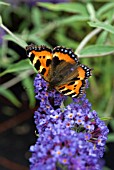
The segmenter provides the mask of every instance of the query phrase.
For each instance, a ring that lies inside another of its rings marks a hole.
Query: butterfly
[[[43,45],[39,46],[33,44],[26,46],[26,52],[31,62],[36,69],[49,84],[48,89],[48,91],[50,91],[54,88],[59,92],[65,95],[72,97],[78,97],[82,95],[85,91],[86,79],[87,79],[92,75],[91,70],[90,68],[82,64],[81,65],[77,56],[72,50],[73,49],[62,47],[64,46],[58,46],[56,47],[52,50],[49,48]]]

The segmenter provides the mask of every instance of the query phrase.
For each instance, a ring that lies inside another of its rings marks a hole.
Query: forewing
[[[59,64],[60,66],[60,63],[64,61],[64,62],[72,64],[78,64],[79,60],[78,62],[77,54],[76,56],[73,51],[71,50],[73,49],[62,47],[63,46],[58,46],[54,48],[53,51],[53,58],[52,65],[55,69]]]
[[[71,49],[59,46],[58,46],[54,48],[53,51],[53,57],[51,65],[51,71],[52,69],[51,74],[53,74],[49,77],[51,77],[50,82],[50,83],[52,86],[56,86],[62,83],[60,82],[63,81],[64,78],[70,74],[71,70],[69,70],[73,67],[77,67],[75,66],[78,65],[78,59],[76,55],[75,55]]]
[[[33,44],[30,45],[29,44],[26,48],[26,51],[29,58],[31,62],[39,73],[43,76],[46,81],[49,81],[49,75],[50,67],[52,60],[52,50],[48,48],[45,46],[37,46]]]

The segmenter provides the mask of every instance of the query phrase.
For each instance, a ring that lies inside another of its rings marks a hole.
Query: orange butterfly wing
[[[88,77],[91,76],[91,68],[90,70],[87,66],[83,65],[79,65],[81,66],[78,66],[76,70],[75,69],[73,74],[75,75],[76,73],[76,76],[78,71],[78,76],[75,77],[73,81],[71,78],[71,81],[70,81],[65,84],[61,85],[57,87],[56,87],[58,91],[59,91],[65,95],[68,95],[72,97],[77,97],[82,95],[85,91],[86,79],[90,78]]]
[[[31,62],[39,73],[43,76],[46,81],[48,81],[48,75],[50,67],[50,66],[52,59],[52,50],[48,48],[45,46],[37,46],[33,44],[30,45],[26,47],[27,54]]]
[[[65,67],[62,72],[62,73],[64,76],[62,80],[63,81],[60,81],[58,85],[54,87],[59,91],[59,92],[72,97],[76,97],[83,94],[85,91],[85,86],[86,82],[85,80],[89,78],[90,75],[91,77],[91,68],[90,70],[87,66],[80,64],[79,63],[77,56],[73,53],[71,49],[69,49],[62,47],[55,47],[53,57],[58,57],[59,60],[61,61],[61,60],[66,63]],[[70,67],[66,67],[69,65],[70,65]]]

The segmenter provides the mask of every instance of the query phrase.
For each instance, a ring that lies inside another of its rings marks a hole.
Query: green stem
[[[19,45],[23,48],[25,48],[27,45],[25,41],[19,38],[12,33],[2,22],[2,17],[0,15],[0,27],[4,29],[9,35],[11,35],[12,38],[13,36],[13,41]]]
[[[0,26],[8,33],[17,41],[19,42],[21,40],[16,36],[6,27],[1,23],[1,25]]]
[[[35,73],[34,72],[33,70],[29,70],[20,74],[16,77],[1,85],[2,87],[3,85],[4,89],[7,89],[11,87],[19,82],[23,79],[26,78],[26,77],[31,75]]]

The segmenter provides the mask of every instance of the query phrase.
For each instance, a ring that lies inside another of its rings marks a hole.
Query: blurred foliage
[[[27,3],[22,3],[14,6],[13,4],[5,3],[5,1],[0,2],[0,12],[1,16],[0,23],[0,63],[1,71],[0,75],[2,79],[1,84],[0,90],[0,94],[5,97],[18,107],[20,106],[23,99],[18,98],[13,91],[13,86],[20,82],[23,87],[24,87],[23,91],[25,91],[29,100],[30,107],[34,107],[35,103],[34,94],[33,81],[35,74],[35,72],[33,68],[30,64],[26,56],[25,48],[27,44],[34,43],[38,45],[46,45],[52,48],[58,45],[67,47],[73,49],[78,55],[82,64],[88,65],[90,68],[94,68],[92,77],[90,79],[90,88],[87,89],[87,96],[92,104],[93,109],[97,111],[100,117],[107,118],[107,122],[111,124],[110,125],[114,130],[114,121],[112,121],[114,116],[114,79],[113,75],[114,69],[114,25],[114,1],[98,0],[84,0],[86,1],[80,0],[76,2],[74,1],[72,2],[70,1],[66,3],[56,3],[58,4],[37,2],[36,5],[31,5]],[[114,141],[114,134],[111,134],[109,140]],[[112,118],[112,119],[108,119],[108,117]]]

